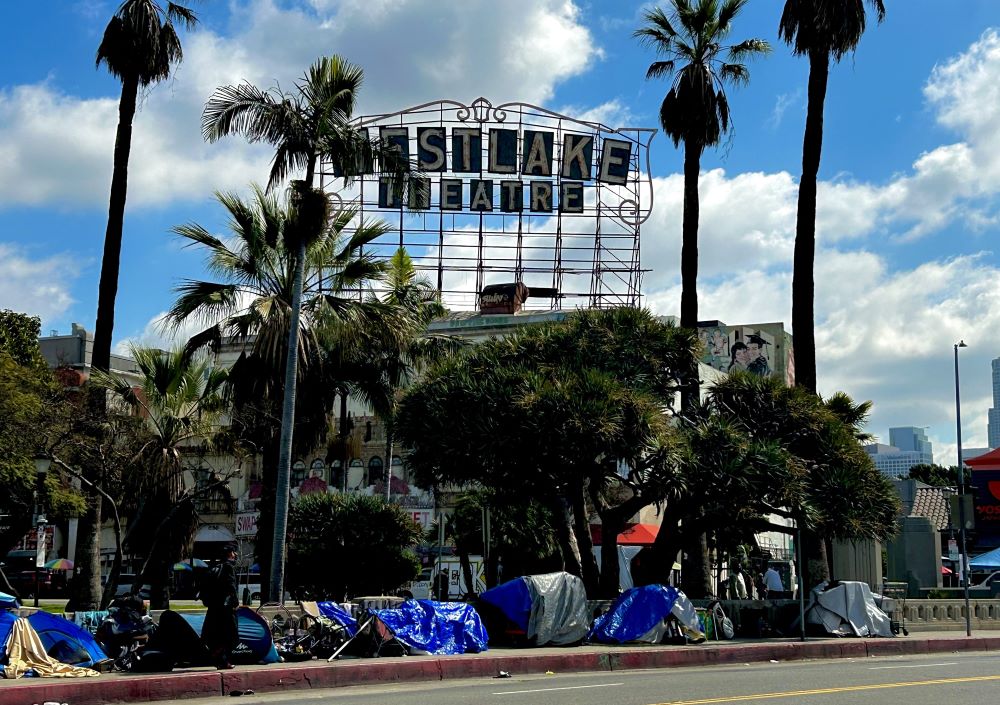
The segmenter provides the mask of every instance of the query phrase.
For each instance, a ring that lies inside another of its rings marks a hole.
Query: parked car
[[[119,574],[119,576],[115,592],[115,597],[122,597],[132,593],[132,589],[135,579],[135,574]],[[139,597],[144,600],[148,600],[150,596],[150,590],[151,588],[149,584],[143,584],[140,589]]]
[[[991,587],[996,582],[1000,581],[1000,571],[995,571],[973,584],[970,584],[970,587]]]
[[[261,576],[257,573],[244,574],[238,575],[238,595],[241,601],[245,604],[249,604],[259,602],[261,597]]]

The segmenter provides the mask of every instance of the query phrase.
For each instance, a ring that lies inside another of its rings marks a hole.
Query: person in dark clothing
[[[221,670],[234,668],[230,661],[230,655],[237,645],[238,639],[237,610],[239,606],[235,565],[237,554],[235,544],[225,546],[223,562],[217,567],[212,569],[211,574],[214,583],[211,587],[211,598],[207,603],[207,611],[202,633],[202,637],[217,668]]]

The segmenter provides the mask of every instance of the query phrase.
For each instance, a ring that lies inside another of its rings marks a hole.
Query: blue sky
[[[887,0],[887,21],[870,27],[858,51],[831,70],[820,193],[817,305],[820,389],[826,394],[839,389],[876,402],[870,430],[887,439],[889,425],[928,426],[940,461],[953,463],[955,435],[951,344],[963,337],[963,418],[965,446],[985,446],[986,410],[990,405],[989,359],[1000,356],[1000,258],[996,250],[1000,181],[1000,3],[990,0],[943,3],[926,0]],[[172,79],[151,89],[136,117],[115,340],[164,341],[154,322],[168,306],[177,280],[202,275],[199,255],[181,248],[169,228],[192,220],[221,231],[221,218],[211,196],[215,189],[241,189],[266,176],[268,151],[233,139],[211,146],[201,142],[198,123],[201,106],[214,87],[246,78],[259,86],[288,85],[319,55],[339,52],[367,70],[360,112],[390,110],[441,98],[519,100],[598,117],[611,126],[653,126],[666,83],[643,80],[652,53],[630,38],[647,4],[617,0],[514,0],[454,3],[435,0],[230,1],[193,3],[203,23],[184,37],[185,60]],[[94,65],[94,53],[115,2],[65,0],[48,4],[44,15],[24,2],[9,6],[0,36],[0,227],[0,305],[42,316],[44,330],[67,331],[72,321],[93,329],[117,109],[118,83]],[[729,92],[736,128],[731,142],[702,159],[701,316],[736,324],[790,319],[790,283],[796,185],[800,171],[807,65],[776,40],[780,0],[750,0],[732,38],[761,37],[775,45],[771,56],[751,66],[751,85]],[[642,234],[646,302],[659,313],[676,314],[679,303],[680,152],[660,135],[653,142],[652,165],[657,205]]]

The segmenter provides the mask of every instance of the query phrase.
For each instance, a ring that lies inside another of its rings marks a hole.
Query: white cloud
[[[634,114],[626,104],[618,97],[593,107],[587,108],[579,106],[565,106],[555,111],[582,121],[599,123],[614,129],[630,126],[634,126],[635,120]]]
[[[7,243],[0,242],[0,306],[42,318],[43,326],[62,316],[74,302],[69,290],[71,284],[78,277],[80,265],[67,254],[50,255],[42,258],[35,258],[23,249]]]
[[[206,146],[200,136],[200,116],[205,101],[217,86],[248,80],[259,87],[290,89],[316,58],[336,51],[366,69],[359,113],[396,110],[443,97],[468,102],[482,94],[496,103],[515,99],[536,103],[549,101],[558,82],[580,73],[601,55],[573,2],[566,0],[442,3],[432,0],[399,2],[347,0],[313,2],[313,10],[282,6],[272,0],[252,0],[231,6],[236,33],[225,38],[206,26],[183,37],[186,58],[169,81],[151,88],[136,115],[129,173],[129,206],[162,205],[180,199],[201,199],[216,189],[242,189],[251,180],[264,181],[271,151],[263,146],[249,147],[239,136]],[[0,206],[58,203],[104,207],[110,184],[118,95],[86,100],[67,94],[49,82],[9,87],[0,94],[0,156],[7,167],[0,176]]]
[[[799,104],[802,98],[802,90],[799,88],[792,92],[778,94],[772,112],[767,121],[767,126],[773,130],[777,130],[781,123],[785,114],[789,108]]]

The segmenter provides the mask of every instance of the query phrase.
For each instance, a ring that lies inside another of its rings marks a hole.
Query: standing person
[[[210,570],[207,587],[202,590],[202,601],[208,607],[203,629],[202,637],[214,662],[219,670],[233,669],[230,657],[238,642],[237,610],[239,606],[235,565],[237,550],[235,544],[227,544],[224,549],[224,559]]]
[[[784,592],[784,588],[780,574],[774,567],[770,565],[764,575],[764,581],[769,594],[774,595],[775,593]]]

